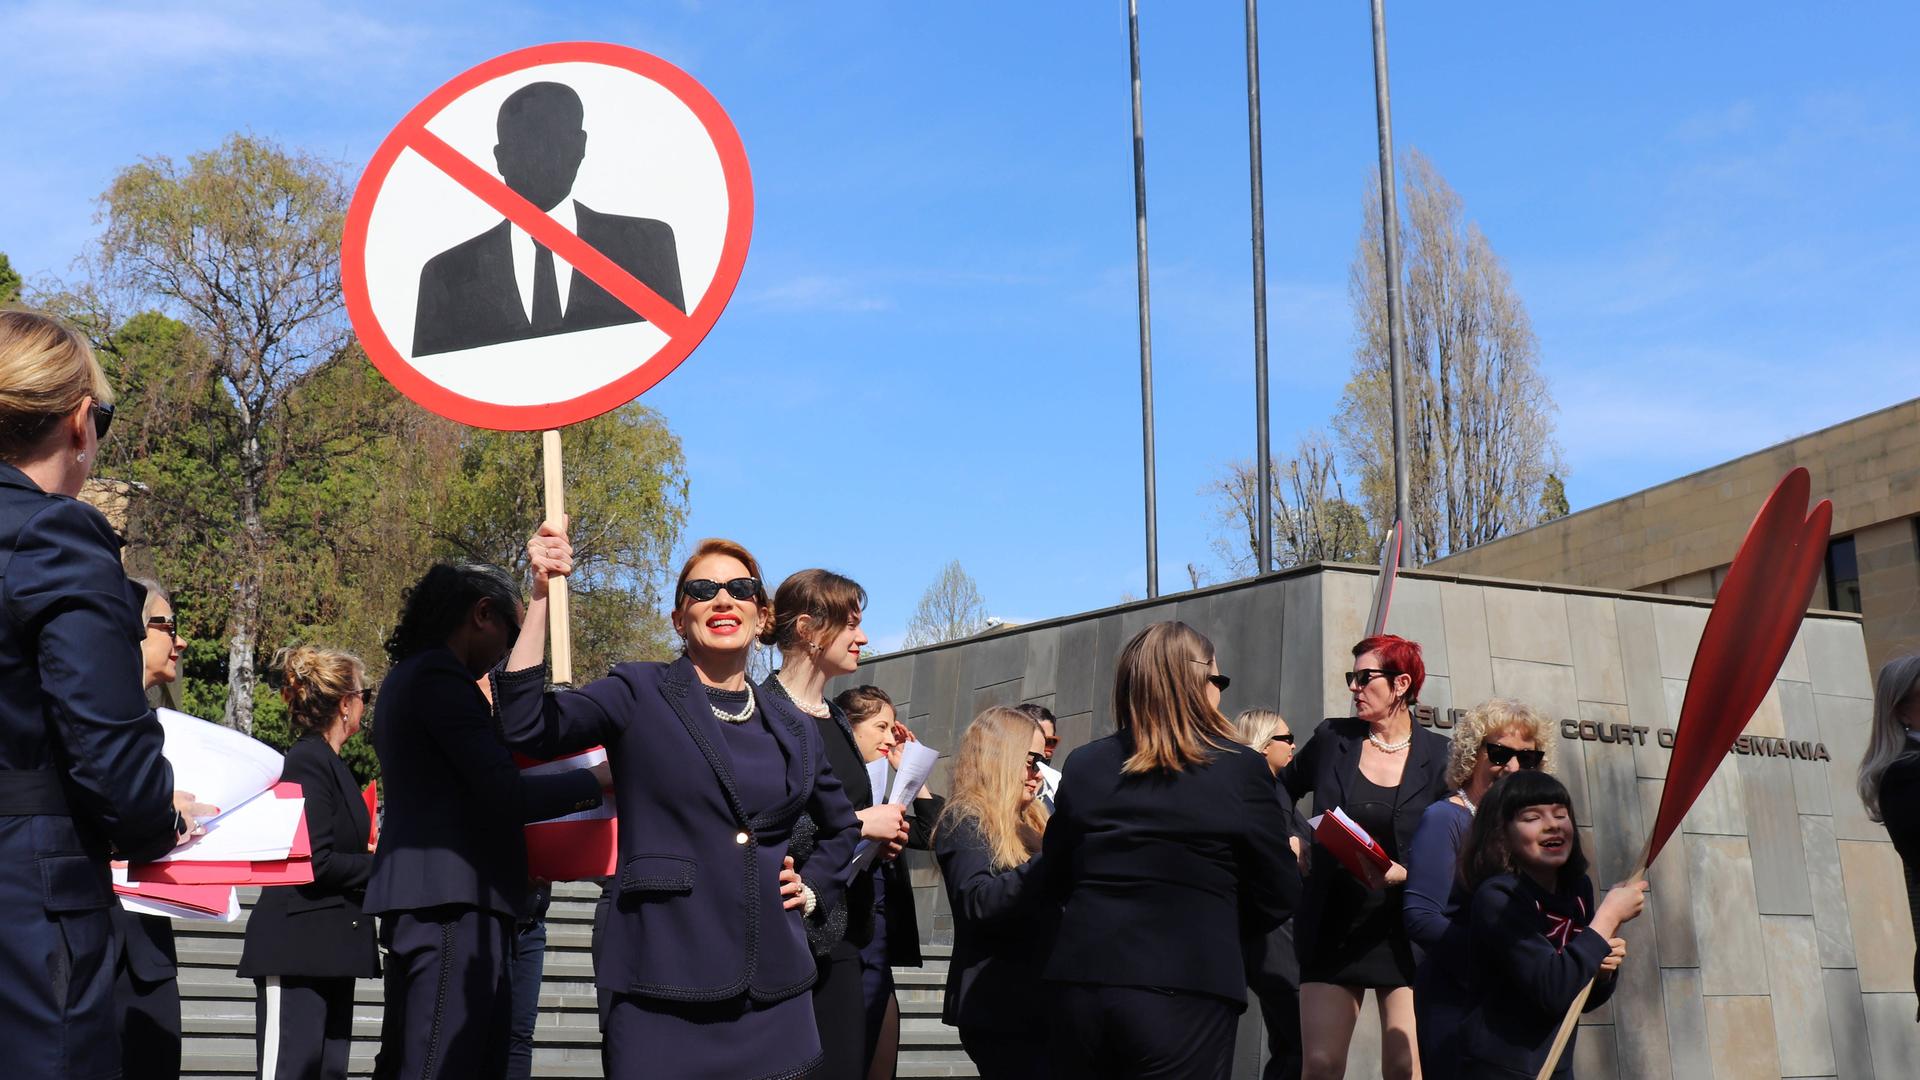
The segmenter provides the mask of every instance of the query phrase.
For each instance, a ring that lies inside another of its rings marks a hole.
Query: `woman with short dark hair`
[[[256,982],[256,1058],[260,1076],[283,1080],[343,1080],[347,1076],[356,980],[379,975],[378,947],[373,922],[361,912],[375,857],[367,850],[372,821],[357,784],[339,751],[360,730],[374,691],[365,684],[364,664],[353,654],[303,645],[278,651],[270,668],[287,708],[289,724],[297,737],[285,756],[281,778],[302,786],[314,881],[306,885],[265,887],[249,917],[238,975]]]
[[[1045,976],[1057,984],[1052,1062],[1059,1075],[1072,1078],[1228,1076],[1238,1014],[1244,1011],[1247,985],[1241,935],[1263,935],[1285,918],[1299,898],[1300,880],[1272,773],[1263,755],[1241,744],[1218,705],[1230,679],[1219,671],[1212,642],[1182,622],[1161,622],[1145,628],[1122,649],[1112,694],[1116,733],[1077,749],[1066,767],[1042,848],[1045,890],[1065,906]]]
[[[1644,909],[1645,881],[1615,886],[1596,907],[1568,790],[1556,779],[1538,771],[1520,771],[1498,779],[1477,812],[1461,854],[1461,875],[1472,897],[1468,909],[1466,1005],[1446,1075],[1478,1078],[1538,1076],[1570,1006],[1591,980],[1595,986],[1583,1009],[1593,1011],[1610,999],[1627,946],[1618,929]],[[1552,1076],[1572,1080],[1574,1038],[1570,1038]]]
[[[524,610],[512,580],[494,566],[438,564],[410,589],[386,648],[392,665],[379,690],[373,741],[381,768],[386,810],[363,909],[381,916],[380,941],[387,951],[384,1017],[376,1077],[498,1077],[505,1069],[512,1018],[508,974],[515,924],[529,888],[523,825],[599,806],[605,768],[522,777],[477,680],[504,660],[519,634]]]

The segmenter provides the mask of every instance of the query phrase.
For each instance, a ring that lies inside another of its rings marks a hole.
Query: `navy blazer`
[[[1288,796],[1296,802],[1311,793],[1314,816],[1343,806],[1358,774],[1361,750],[1371,728],[1359,718],[1332,718],[1324,720],[1290,763],[1280,771],[1280,781]],[[1395,803],[1393,819],[1398,860],[1404,867],[1411,851],[1413,836],[1428,805],[1447,796],[1446,771],[1451,743],[1448,738],[1415,724]],[[1296,938],[1305,954],[1317,934],[1334,875],[1348,872],[1316,841],[1302,905],[1296,920]]]
[[[1019,867],[996,869],[985,840],[975,822],[948,820],[935,827],[933,842],[954,923],[953,952],[946,981],[942,1018],[950,1026],[996,1032],[1037,1034],[1046,1031],[1052,996],[1042,981],[1042,972],[1059,918],[1058,906],[1045,900],[1036,881],[1042,857],[1037,853]]]
[[[815,979],[816,964],[808,948],[800,911],[783,911],[778,880],[793,827],[804,811],[821,827],[806,879],[821,906],[836,903],[845,889],[860,825],[828,760],[815,723],[779,694],[756,692],[758,708],[786,758],[785,800],[751,813],[741,804],[725,737],[703,694],[691,661],[683,657],[671,663],[625,663],[579,690],[545,691],[545,666],[502,675],[497,683],[503,731],[517,750],[543,759],[603,744],[611,762],[619,814],[617,893],[601,936],[595,982],[606,990],[673,1001],[708,1002],[740,998],[773,1003],[807,991]]]
[[[599,806],[602,797],[598,785],[584,769],[531,777],[523,777],[501,735],[494,714],[471,674],[446,647],[432,647],[398,662],[381,683],[372,734],[385,792],[385,815],[364,904],[366,913],[381,914],[449,905],[468,906],[513,918],[525,907],[528,884],[523,825]]]
[[[173,845],[172,771],[161,755],[163,734],[141,686],[139,604],[118,560],[119,541],[98,511],[77,500],[43,491],[14,466],[0,464],[0,913],[8,928],[0,937],[0,969],[12,974],[0,982],[0,1044],[7,1045],[12,1071],[22,1076],[117,1075],[120,1065],[114,994],[113,896],[108,865],[110,848],[136,860],[163,855]]]
[[[1509,873],[1489,878],[1475,890],[1468,912],[1470,969],[1466,997],[1473,1003],[1456,1037],[1461,1060],[1453,1075],[1476,1077],[1537,1077],[1567,1011],[1582,988],[1597,975],[1611,949],[1605,937],[1586,928],[1595,909],[1591,882],[1583,876],[1571,896],[1549,894],[1529,879]],[[1548,924],[1543,907],[1571,915],[1578,929],[1560,949],[1544,935]],[[1609,977],[1597,981],[1583,1011],[1597,1009],[1611,997],[1618,979]],[[1552,1075],[1571,1076],[1576,1030]]]
[[[1161,988],[1208,994],[1243,1004],[1247,983],[1241,935],[1263,935],[1286,918],[1301,897],[1298,864],[1287,844],[1288,826],[1265,755],[1237,743],[1215,749],[1208,761],[1181,770],[1129,775],[1120,770],[1133,748],[1124,731],[1077,748],[1066,765],[1043,842],[1042,878],[1047,894],[1065,906],[1045,977],[1054,981]]]
[[[372,977],[380,974],[374,920],[362,912],[362,902],[375,860],[366,847],[371,821],[350,768],[319,734],[307,734],[296,741],[286,754],[281,778],[302,785],[315,881],[306,885],[265,887],[249,918],[238,973],[243,978],[271,976],[337,977]]]

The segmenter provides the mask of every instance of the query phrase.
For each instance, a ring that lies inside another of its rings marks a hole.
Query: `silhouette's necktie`
[[[535,241],[534,287],[532,296],[531,327],[535,333],[549,333],[559,330],[562,318],[554,259],[551,250]]]

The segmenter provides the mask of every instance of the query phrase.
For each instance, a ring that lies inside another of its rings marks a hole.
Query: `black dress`
[[[1389,990],[1412,985],[1416,964],[1403,925],[1401,887],[1370,889],[1343,868],[1323,848],[1318,850],[1313,872],[1332,874],[1331,893],[1316,935],[1302,964],[1302,981]],[[1378,842],[1391,859],[1404,863],[1393,826],[1395,801],[1400,789],[1382,787],[1357,771],[1348,801],[1340,808]]]

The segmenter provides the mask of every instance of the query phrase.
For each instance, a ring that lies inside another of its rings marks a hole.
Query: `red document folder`
[[[616,815],[612,795],[608,792],[602,805],[596,809],[524,826],[529,878],[551,881],[581,881],[613,875],[617,865],[618,836]],[[604,748],[596,747],[546,762],[515,755],[524,776],[588,767],[606,760]]]
[[[1333,855],[1350,873],[1363,882],[1370,879],[1366,869],[1370,866],[1377,872],[1384,872],[1392,861],[1384,850],[1371,836],[1340,809],[1336,808],[1319,818],[1314,830],[1314,838]]]
[[[182,861],[136,864],[129,868],[129,877],[132,881],[180,885],[291,885],[312,883],[311,844],[306,821],[303,814],[298,820],[287,860],[241,862],[209,861]],[[303,798],[303,792],[299,784],[282,780],[269,793],[277,798]]]

